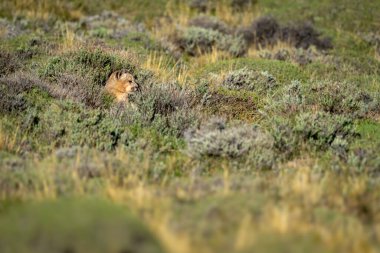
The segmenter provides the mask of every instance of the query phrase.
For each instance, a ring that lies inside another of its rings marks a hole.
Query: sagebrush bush
[[[247,50],[247,46],[245,42],[241,37],[237,37],[230,35],[226,35],[214,30],[207,29],[199,27],[189,27],[180,33],[178,37],[175,42],[182,51],[192,56],[194,56],[205,53],[211,52],[213,48],[227,52],[233,56],[238,57],[246,54]]]
[[[301,82],[297,80],[293,80],[290,84],[285,86],[277,92],[276,96],[272,97],[267,102],[266,109],[270,111],[276,112],[280,112],[289,114],[297,112],[303,109],[304,102],[305,98],[303,86]]]
[[[99,49],[94,50],[81,50],[74,52],[51,58],[45,66],[40,71],[42,77],[43,77],[56,81],[59,76],[63,73],[67,73],[76,74],[82,76],[88,76],[94,84],[92,85],[104,86],[106,81],[112,72],[117,70],[124,69],[133,74],[136,72],[135,66],[131,65],[127,59],[122,59]]]
[[[286,119],[279,117],[274,117],[270,121],[269,131],[272,136],[274,140],[274,145],[273,143],[274,148],[279,155],[279,158],[288,159],[295,155],[300,148],[299,145],[299,136],[295,133],[291,124],[288,119]]]
[[[349,141],[350,141],[357,136],[357,134],[354,128],[353,120],[347,117],[339,115],[334,115],[329,113],[323,112],[318,112],[316,113],[303,113],[297,116],[295,120],[294,130],[297,135],[304,141],[319,150],[325,150],[329,148],[339,147],[339,146],[343,145],[347,146]]]
[[[380,158],[378,154],[379,146],[380,145],[376,145],[372,148],[356,148],[349,153],[347,161],[349,165],[352,172],[360,174],[361,173],[367,173],[372,176],[377,177],[380,175]]]
[[[232,32],[230,27],[225,23],[217,18],[213,16],[211,16],[202,15],[194,18],[189,21],[188,24],[190,26],[198,27],[206,29],[211,30],[217,31],[224,34],[231,34]]]
[[[27,99],[28,92],[29,92],[33,89],[37,89],[43,91],[47,91],[48,84],[36,77],[28,73],[23,73],[19,72],[7,77],[0,78],[0,113],[15,113],[25,111],[29,107],[33,106],[30,100]]]
[[[268,16],[264,16],[254,21],[251,27],[251,30],[253,34],[253,37],[254,41],[251,41],[261,46],[273,45],[278,39],[280,29],[280,25],[278,24],[277,20],[272,17]]]
[[[55,98],[63,99],[67,99],[84,104],[91,107],[101,107],[106,101],[108,94],[104,91],[102,86],[93,85],[91,78],[88,76],[81,76],[74,73],[64,72],[57,75],[57,80],[51,83],[48,88],[51,95]]]
[[[243,37],[248,44],[253,44],[260,48],[273,45],[280,41],[287,42],[297,48],[307,49],[312,46],[322,50],[331,49],[332,45],[331,39],[326,37],[321,38],[321,33],[316,30],[310,23],[299,23],[295,25],[281,26],[277,20],[271,16],[263,16],[254,21],[249,27],[243,27],[239,29],[237,33]]]
[[[229,72],[223,80],[221,85],[229,89],[238,90],[242,90],[240,89],[247,90],[266,91],[276,86],[276,79],[271,75],[267,72],[250,70],[247,68],[244,68]]]
[[[81,102],[88,106],[95,107],[100,107],[107,98],[107,95],[103,92],[103,88],[107,80],[111,73],[117,70],[124,69],[133,74],[137,73],[134,66],[129,63],[126,59],[122,59],[97,49],[93,51],[89,50],[82,50],[51,58],[45,66],[40,71],[41,76],[50,82],[49,90],[54,97],[65,99],[70,99],[77,102]]]
[[[225,157],[236,158],[248,154],[251,150],[253,155],[260,155],[254,153],[263,150],[272,149],[272,138],[256,126],[243,125],[237,126],[227,126],[226,121],[219,118],[214,118],[200,126],[199,130],[194,128],[188,130],[185,134],[185,139],[187,143],[187,149],[190,155],[197,157],[207,156],[214,157]]]
[[[356,117],[363,117],[369,113],[376,112],[380,105],[379,96],[374,92],[369,92],[355,83],[343,82],[317,82],[312,84],[308,90],[305,103],[316,106],[326,112],[337,114],[344,114]]]
[[[20,68],[21,66],[20,62],[19,61],[16,56],[10,53],[0,50],[0,77],[7,75],[14,72]]]
[[[288,114],[305,111],[316,110],[334,114],[360,118],[376,113],[380,107],[380,102],[378,93],[365,90],[354,83],[344,82],[333,82],[326,81],[307,83],[303,84],[298,81],[292,81],[290,85],[285,86],[273,97],[268,99],[267,102],[266,109],[272,112],[280,112]]]
[[[129,145],[132,138],[128,128],[120,119],[112,117],[105,112],[99,109],[93,110],[86,109],[83,106],[65,102],[60,104],[55,105],[53,104],[44,111],[38,114],[39,120],[39,127],[37,131],[38,134],[45,136],[45,140],[56,146],[70,147],[73,146],[84,146],[93,147],[102,150],[112,150],[121,145]]]
[[[301,23],[293,26],[286,26],[281,28],[280,35],[281,40],[289,42],[297,48],[301,48],[306,49],[310,47],[310,46],[314,46],[318,48],[324,50],[333,48],[331,39],[327,37],[321,38],[322,34],[318,31],[309,23]]]
[[[290,61],[298,64],[303,66],[311,63],[317,60],[322,58],[323,55],[322,55],[316,50],[312,47],[311,48],[305,49],[301,48],[281,49],[273,52],[271,51],[263,50],[259,55],[261,58],[278,60],[283,61]]]
[[[132,95],[130,99],[134,106],[132,107],[128,107],[126,112],[124,114],[125,119],[128,124],[138,124],[144,126],[152,126],[154,127],[164,134],[168,134],[178,136],[182,136],[185,130],[190,127],[196,125],[200,118],[199,111],[195,105],[196,101],[195,93],[187,88],[181,88],[177,83],[166,83],[162,84],[156,83],[151,83],[147,82],[142,88],[141,92]]]

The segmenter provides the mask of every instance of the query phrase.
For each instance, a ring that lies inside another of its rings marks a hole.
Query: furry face
[[[111,94],[115,96],[118,102],[128,102],[128,95],[136,92],[139,91],[139,86],[135,81],[134,76],[129,73],[125,71],[121,70],[122,71],[116,71],[112,73],[107,82],[105,87],[107,91]]]

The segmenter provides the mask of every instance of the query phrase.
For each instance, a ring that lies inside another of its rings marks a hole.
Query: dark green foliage
[[[289,121],[282,118],[276,117],[271,121],[270,132],[274,140],[274,144],[273,146],[277,153],[279,153],[282,158],[287,159],[291,158],[296,153],[299,151],[299,136],[294,132],[291,124],[289,124]]]
[[[1,217],[0,222],[0,251],[5,253],[18,252],[37,252],[41,253],[60,252],[125,252],[148,253],[158,253],[163,251],[160,245],[143,224],[130,214],[124,211],[121,207],[115,206],[105,201],[92,199],[64,199],[64,200],[45,202],[37,204],[28,204],[16,207],[10,210]]]
[[[261,47],[272,46],[281,41],[287,42],[293,45],[294,47],[306,49],[312,46],[325,50],[332,48],[332,43],[330,38],[321,38],[321,33],[316,30],[310,23],[300,23],[294,26],[281,26],[277,20],[271,16],[263,16],[253,22],[250,27],[242,28],[240,29],[239,33],[245,40],[249,44],[254,44],[259,48]]]
[[[211,52],[213,48],[225,51],[236,57],[243,56],[247,51],[247,46],[245,42],[239,37],[235,37],[230,35],[226,35],[214,30],[210,30],[198,27],[190,27],[182,32],[176,40],[176,43],[181,50],[188,54],[192,56],[196,56],[200,54]]]
[[[349,141],[358,135],[357,134],[354,128],[353,121],[345,116],[335,115],[323,112],[314,113],[304,113],[296,117],[295,121],[294,130],[296,134],[300,136],[301,139],[316,148],[320,150],[324,150],[330,147],[334,148],[339,147],[342,145],[347,146]]]
[[[40,118],[39,128],[35,131],[41,136],[45,136],[45,140],[56,146],[87,146],[109,151],[114,149],[120,145],[129,145],[131,140],[131,136],[126,125],[123,124],[120,119],[111,117],[111,116],[100,110],[86,110],[83,106],[67,103],[60,104],[54,104],[37,116]]]
[[[222,83],[222,87],[223,86],[229,89],[238,90],[247,90],[254,91],[252,90],[259,91],[267,91],[276,86],[276,79],[271,75],[267,72],[262,72],[246,69],[248,68],[242,68],[244,69],[239,69],[231,72],[227,74]]]
[[[182,136],[186,129],[197,124],[199,120],[199,111],[195,106],[195,94],[191,90],[179,87],[176,83],[170,83],[160,84],[147,82],[145,86],[142,87],[141,93],[134,94],[130,99],[134,106],[128,108],[124,115],[127,124],[136,124],[144,126],[152,126],[160,132],[166,134],[177,136]]]

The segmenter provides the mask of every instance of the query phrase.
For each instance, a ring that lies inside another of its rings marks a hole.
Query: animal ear
[[[115,71],[117,72],[114,72],[116,79],[120,79],[121,73],[120,71]]]
[[[126,80],[128,75],[127,73],[121,73],[119,79],[124,80]]]

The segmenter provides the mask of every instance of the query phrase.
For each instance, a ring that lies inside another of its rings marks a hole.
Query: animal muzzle
[[[140,91],[140,86],[138,85],[134,85],[136,86],[131,87],[131,92],[140,92],[141,90]]]

